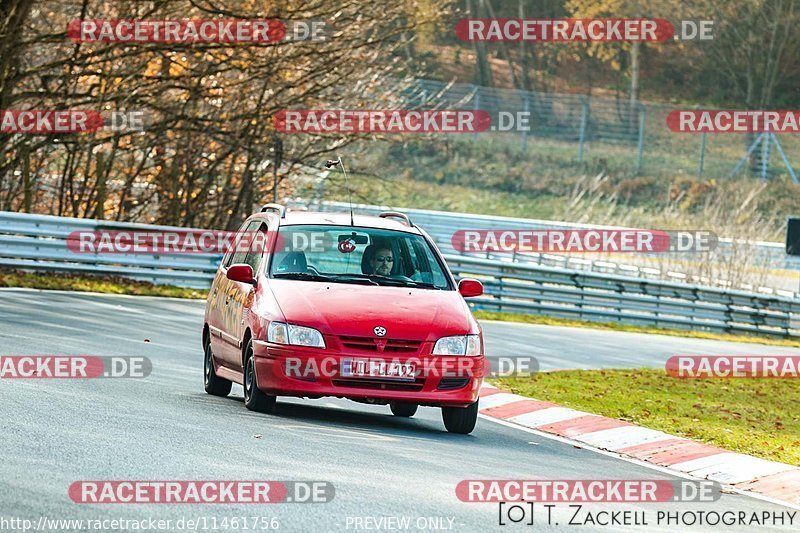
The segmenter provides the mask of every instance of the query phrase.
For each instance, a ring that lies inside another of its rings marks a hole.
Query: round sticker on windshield
[[[353,239],[347,239],[342,241],[338,243],[338,248],[341,253],[351,253],[355,251],[356,247],[355,243]]]

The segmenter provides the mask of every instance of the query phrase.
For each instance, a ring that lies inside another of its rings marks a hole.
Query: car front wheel
[[[266,394],[258,388],[257,383],[254,357],[253,356],[252,341],[249,341],[247,347],[244,380],[244,402],[247,409],[253,411],[264,413],[272,413],[275,409],[277,398],[276,396]]]
[[[442,407],[442,416],[444,424],[448,432],[463,434],[470,434],[474,429],[477,421],[478,409],[478,400],[465,408],[455,407]]]
[[[216,396],[225,397],[230,393],[232,385],[231,381],[221,378],[216,374],[213,360],[213,356],[210,343],[206,341],[204,360],[204,388],[207,393]]]

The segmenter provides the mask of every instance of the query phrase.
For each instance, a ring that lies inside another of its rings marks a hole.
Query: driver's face
[[[375,254],[371,260],[371,265],[374,273],[383,276],[388,276],[391,272],[393,265],[393,254],[391,250],[387,249],[379,249]]]

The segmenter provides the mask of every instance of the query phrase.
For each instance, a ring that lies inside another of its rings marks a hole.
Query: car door
[[[229,281],[229,287],[231,314],[232,321],[229,331],[230,337],[236,339],[236,360],[231,362],[236,365],[239,370],[243,370],[241,354],[243,339],[248,317],[252,307],[256,291],[256,287],[248,283]],[[240,262],[248,264],[252,267],[255,278],[258,279],[265,251],[264,246],[258,244],[265,242],[268,231],[268,225],[263,221],[256,221],[257,223],[248,227],[248,231],[251,231],[251,248]],[[263,234],[263,239],[254,237],[256,231]]]
[[[241,292],[240,285],[252,286],[230,280],[226,277],[228,268],[234,264],[244,263],[250,249],[245,243],[252,243],[252,239],[244,234],[256,230],[261,223],[260,219],[249,222],[237,236],[234,251],[222,270],[222,275],[224,279],[220,285],[218,294],[220,301],[221,322],[219,335],[220,339],[220,348],[218,354],[224,365],[234,369],[241,369],[241,349],[238,324],[241,312],[237,307],[237,298],[241,298]]]
[[[227,250],[221,261],[210,290],[210,294],[207,304],[207,321],[209,326],[210,340],[212,352],[217,356],[218,360],[223,360],[223,354],[227,348],[227,344],[223,339],[222,334],[224,330],[225,312],[225,300],[228,288],[229,281],[226,276],[227,269],[232,263],[233,257],[236,249],[235,242],[241,237],[241,233],[245,230],[247,223],[243,223],[237,232],[234,241],[234,246]]]

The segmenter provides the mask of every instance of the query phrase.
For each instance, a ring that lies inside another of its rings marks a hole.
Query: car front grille
[[[380,351],[376,341],[385,342],[382,352],[395,353],[414,353],[418,352],[422,342],[412,340],[384,339],[365,337],[340,336],[339,339],[343,347],[347,349],[374,352]]]

